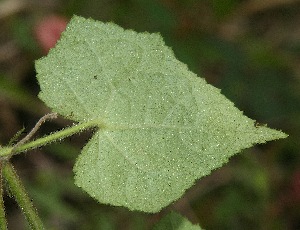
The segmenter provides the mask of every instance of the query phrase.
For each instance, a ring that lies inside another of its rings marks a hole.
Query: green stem
[[[24,214],[29,224],[32,229],[38,229],[36,230],[44,229],[43,224],[37,213],[36,209],[34,208],[32,203],[26,192],[24,187],[21,182],[12,165],[8,162],[3,165],[3,175],[9,187],[10,192],[11,192]]]
[[[0,149],[0,157],[9,157],[14,154],[17,154],[23,152],[46,145],[55,141],[63,139],[76,133],[78,133],[89,128],[95,127],[99,126],[99,123],[95,121],[91,121],[83,123],[73,126],[69,127],[51,134],[42,138],[29,142],[15,148],[13,147],[5,147]]]
[[[3,163],[4,162],[0,161],[0,229],[6,230],[8,229],[7,227],[7,223],[5,215],[5,211],[3,197],[3,190],[2,171]]]

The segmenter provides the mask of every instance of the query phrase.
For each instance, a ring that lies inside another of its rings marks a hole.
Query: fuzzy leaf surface
[[[54,49],[50,50],[49,54],[36,62],[37,77],[41,88],[39,97],[56,112],[81,124],[92,120],[99,124],[99,129],[83,149],[74,167],[76,184],[101,203],[127,207],[132,210],[139,210],[147,212],[156,212],[182,196],[185,190],[191,187],[195,181],[226,163],[231,156],[255,144],[286,137],[285,133],[262,126],[256,127],[253,120],[249,119],[221,94],[220,90],[206,83],[205,80],[188,70],[187,66],[176,59],[171,49],[166,46],[159,34],[139,33],[129,30],[125,30],[114,24],[101,22],[74,16]]]

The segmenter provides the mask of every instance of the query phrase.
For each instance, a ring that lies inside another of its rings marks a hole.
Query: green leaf
[[[186,219],[177,213],[175,212],[170,212],[170,213],[162,218],[159,222],[159,223],[154,226],[153,230],[201,230],[200,226],[198,225],[194,225]]]
[[[37,77],[41,88],[39,96],[47,105],[60,114],[81,123],[91,121],[98,124],[99,129],[83,149],[74,168],[76,184],[100,202],[117,206],[124,206],[130,209],[148,212],[156,212],[181,197],[185,190],[192,186],[196,180],[208,174],[228,161],[231,156],[255,144],[286,137],[284,133],[262,126],[258,127],[221,94],[219,89],[207,84],[204,80],[188,70],[186,66],[175,58],[173,52],[164,43],[159,34],[139,33],[124,29],[111,23],[105,23],[74,16],[54,49],[45,57],[36,62]]]

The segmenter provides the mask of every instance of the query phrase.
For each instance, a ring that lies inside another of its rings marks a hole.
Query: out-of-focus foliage
[[[250,117],[255,117],[260,123],[281,129],[290,135],[288,139],[253,148],[234,158],[229,164],[198,183],[185,197],[174,204],[175,208],[193,222],[199,222],[204,229],[275,229],[296,229],[300,227],[300,187],[299,182],[300,148],[298,139],[300,132],[300,67],[300,3],[296,0],[271,0],[267,1],[245,0],[232,0],[228,1],[212,0],[156,0],[152,1],[140,0],[113,1],[69,0],[32,1],[2,0],[0,4],[0,80],[13,85],[12,90],[3,91],[0,87],[0,144],[6,144],[13,135],[24,126],[28,132],[46,109],[33,101],[32,109],[28,110],[23,99],[24,92],[28,92],[34,99],[39,90],[34,73],[34,60],[40,58],[43,54],[36,41],[33,30],[35,25],[48,15],[56,14],[68,18],[75,14],[105,21],[112,21],[123,27],[141,31],[160,32],[165,39],[168,46],[172,47],[178,59],[187,64],[191,70],[206,78],[208,82],[221,89],[223,93]],[[111,207],[99,205],[73,185],[71,172],[73,163],[83,144],[91,135],[83,132],[79,137],[72,137],[62,145],[58,144],[16,157],[14,161],[22,178],[26,178],[31,195],[49,228],[60,229],[76,228],[89,229],[99,228],[102,223],[107,224],[107,229],[147,229],[163,216],[164,212],[154,215],[147,215]],[[7,210],[11,229],[21,229],[17,225],[23,217],[17,212],[13,202],[7,199]],[[45,124],[40,133],[47,133],[65,126],[66,122],[58,119],[55,124]],[[51,210],[54,206],[64,210],[62,214]],[[48,201],[44,198],[48,193]]]

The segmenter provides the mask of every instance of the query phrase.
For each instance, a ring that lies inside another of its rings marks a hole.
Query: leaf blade
[[[125,30],[111,23],[106,24],[74,16],[55,49],[51,50],[47,57],[37,61],[36,67],[41,88],[40,98],[55,111],[78,122],[97,121],[101,127],[84,148],[74,167],[75,183],[100,202],[147,212],[156,212],[178,198],[198,179],[227,162],[230,157],[253,144],[286,137],[284,133],[264,127],[255,127],[254,120],[249,119],[221,94],[219,89],[207,84],[204,80],[188,70],[186,65],[177,60],[170,48],[166,47],[161,37],[157,34],[139,33],[129,30]]]

